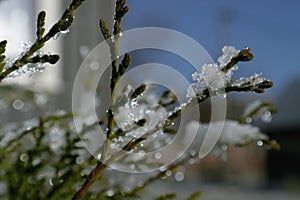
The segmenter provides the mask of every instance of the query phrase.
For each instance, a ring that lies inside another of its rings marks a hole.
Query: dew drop
[[[82,57],[83,58],[84,58],[89,54],[90,50],[87,46],[82,46],[79,48],[79,52]]]
[[[80,163],[81,165],[84,161],[83,157],[79,156],[76,158],[76,163],[80,165]]]
[[[130,168],[133,169],[137,168],[136,167],[136,165],[134,164],[130,164]]]
[[[156,152],[158,153],[155,153],[154,157],[155,155],[155,159],[161,159],[162,156],[160,152]]]
[[[22,162],[26,162],[30,159],[29,158],[28,154],[24,153],[25,154],[21,154],[20,159]]]
[[[245,120],[246,123],[251,123],[252,122],[252,118],[251,117],[247,117]]]
[[[48,180],[50,181],[49,182],[50,186],[53,186],[53,182],[52,178]]]
[[[115,37],[114,36],[110,36],[112,37],[110,38],[112,43],[116,42],[115,41]]]
[[[192,158],[188,160],[188,163],[191,165],[195,164],[196,162],[197,161],[193,158]]]
[[[262,121],[267,122],[265,123],[270,123],[272,120],[272,113],[269,111],[265,111],[261,117]]]
[[[144,182],[142,181],[138,181],[137,186],[139,187],[143,187],[144,186]]]
[[[37,158],[32,161],[32,165],[33,167],[36,166],[41,163],[41,159],[39,158]]]
[[[114,191],[112,190],[108,190],[106,193],[106,195],[110,197],[114,195]]]
[[[57,40],[60,36],[60,32],[56,33],[53,37],[53,40]]]
[[[141,150],[141,152],[140,150],[138,154],[140,157],[144,157],[145,155],[145,151]]]
[[[12,105],[15,110],[22,110],[24,106],[24,102],[22,101],[23,100],[18,99],[14,100],[14,101]]]
[[[257,141],[257,146],[263,146],[264,142],[263,144],[263,141]]]
[[[99,68],[100,67],[98,62],[94,61],[92,63],[91,61],[90,68],[93,70],[98,70]]]
[[[171,176],[172,175],[172,171],[170,170],[168,170],[165,172],[166,176]]]
[[[196,155],[196,151],[194,150],[192,150],[189,152],[190,156],[194,157]]]
[[[65,36],[68,32],[69,34],[69,29],[65,29],[67,30],[61,31],[57,33],[53,36],[53,40],[57,40],[60,36]]]
[[[181,172],[177,172],[174,177],[177,182],[180,182],[184,180],[184,174]]]
[[[162,172],[167,170],[167,167],[165,166],[162,166],[158,169]]]
[[[226,145],[222,145],[221,148],[224,152],[225,151],[228,149],[228,146]]]

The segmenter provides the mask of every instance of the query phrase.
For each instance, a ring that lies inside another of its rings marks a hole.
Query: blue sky
[[[300,77],[299,51],[300,41],[300,24],[298,20],[300,19],[300,1],[294,0],[285,1],[255,0],[249,1],[227,0],[222,1],[218,0],[190,0],[186,1],[162,0],[140,1],[128,0],[130,11],[125,19],[125,29],[147,26],[156,26],[174,29],[186,34],[199,42],[209,53],[213,58],[217,58],[224,44],[229,44],[239,48],[247,46],[251,47],[252,51],[255,55],[255,59],[250,63],[241,66],[237,76],[248,76],[255,72],[261,72],[275,83],[272,93],[278,95],[286,85],[292,80]]]

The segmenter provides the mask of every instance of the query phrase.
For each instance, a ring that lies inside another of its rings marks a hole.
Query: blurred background
[[[243,2],[236,0],[219,1],[215,0],[207,1],[201,0],[179,1],[166,0],[138,1],[129,0],[127,3],[130,9],[123,22],[123,30],[149,26],[170,28],[184,33],[200,43],[214,59],[218,58],[224,45],[231,45],[239,49],[249,46],[256,57],[252,62],[240,64],[240,68],[233,78],[247,77],[256,72],[262,72],[264,76],[274,82],[274,87],[263,94],[230,94],[228,100],[228,118],[236,119],[245,105],[257,99],[264,101],[272,101],[279,112],[273,115],[272,123],[264,124],[259,121],[255,122],[271,137],[279,141],[282,147],[281,151],[266,151],[253,145],[243,148],[229,148],[228,158],[226,162],[209,156],[198,165],[192,167],[193,171],[192,175],[187,175],[186,184],[180,188],[187,191],[196,188],[204,191],[203,199],[224,199],[224,195],[231,199],[267,199],[300,199],[300,111],[298,103],[300,102],[300,66],[299,62],[300,30],[300,2],[296,0],[285,1],[263,1],[255,0]],[[18,83],[44,95],[35,97],[40,103],[47,104],[48,109],[65,109],[71,111],[71,97],[74,78],[80,65],[90,50],[103,40],[98,27],[98,18],[104,18],[109,26],[112,26],[113,6],[114,1],[108,0],[87,0],[75,14],[75,21],[67,35],[50,41],[43,50],[48,52],[61,54],[61,60],[54,66],[48,66],[46,72],[35,74],[32,78],[24,77],[13,80],[7,80],[6,83]],[[69,2],[57,0],[40,1],[36,0],[1,0],[0,5],[0,40],[8,39],[7,56],[16,56],[21,41],[35,41],[35,22],[38,11],[47,10],[46,24],[48,28],[58,19]],[[185,61],[170,54],[150,50],[132,53],[132,66],[150,62],[162,63],[173,67],[189,77],[192,72]],[[44,109],[28,112],[29,103],[20,95],[16,94],[7,101],[0,104],[4,111],[0,114],[2,122],[11,121],[16,121],[33,117],[42,112]],[[159,191],[160,186],[154,185],[152,187]],[[170,184],[163,187],[168,188]]]

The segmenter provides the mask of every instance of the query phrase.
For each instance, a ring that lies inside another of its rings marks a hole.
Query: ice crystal
[[[222,55],[218,58],[218,62],[221,68],[222,68],[230,62],[232,58],[238,55],[239,51],[239,50],[236,49],[232,46],[224,46],[222,49],[222,51],[223,55]]]
[[[17,70],[11,73],[6,77],[9,78],[15,78],[25,74],[26,75],[30,75],[36,72],[40,72],[44,70],[45,68],[45,64],[41,63],[28,63]]]
[[[50,147],[53,151],[57,152],[64,146],[66,141],[65,140],[65,130],[58,126],[54,126],[49,129],[50,140]]]
[[[43,63],[37,62],[39,63],[28,63],[24,65],[18,69],[7,75],[6,78],[15,78],[25,74],[26,75],[30,75],[36,72],[40,72],[44,70],[45,68],[45,64]],[[24,56],[30,49],[32,45],[32,42],[28,41],[22,41],[20,44],[19,55],[15,57],[10,58],[5,61],[4,71],[12,67],[15,62],[16,61]],[[32,54],[33,55],[29,57],[31,58],[37,56],[43,56],[44,54],[43,52],[39,50]]]
[[[233,84],[231,85],[240,87],[243,86],[253,86],[254,88],[256,87],[263,82],[267,80],[267,79],[262,76],[262,74],[260,74],[256,73],[251,76],[252,77],[246,78],[242,77],[238,80],[233,83]]]
[[[248,124],[240,124],[236,121],[229,120],[225,122],[223,130],[220,138],[219,139],[219,143],[229,145],[244,145],[253,141],[261,140],[265,140],[268,139],[268,136],[262,133],[261,132],[259,128]],[[219,126],[223,124],[221,123],[215,122],[214,126]]]
[[[225,78],[225,74],[221,71],[219,70],[217,65],[215,64],[207,64],[202,67],[202,76],[206,84],[212,91],[216,91],[224,88],[226,79]]]
[[[145,134],[149,131],[151,130],[160,123],[164,122],[167,116],[167,114],[164,108],[162,107],[157,109],[155,106],[151,106],[146,104],[140,104],[135,101],[134,102],[134,103],[131,101],[124,106],[119,108],[118,111],[115,116],[115,119],[119,126],[123,131],[128,131],[127,136],[136,137],[140,137]],[[140,120],[146,120],[146,124],[140,127],[137,127],[137,122]]]
[[[224,46],[222,49],[222,51],[223,55],[222,55],[218,58],[219,68],[219,69],[223,69],[231,60],[231,59],[235,57],[239,54],[239,50],[238,50],[231,46]],[[233,73],[238,70],[238,66],[236,65],[232,67],[226,72],[226,78],[227,82],[231,80],[232,78]]]
[[[204,90],[209,89],[211,93],[212,92],[217,94],[218,95],[224,94],[225,91],[223,91],[225,86],[226,80],[226,74],[220,70],[217,64],[206,64],[202,66],[202,71],[201,73],[197,72],[193,73],[192,77],[195,82],[196,80],[196,83],[192,83],[188,89],[187,94],[186,96],[188,100],[191,100],[195,95],[195,94],[199,95],[199,94],[203,93]]]
[[[268,136],[261,132],[259,128],[251,125],[249,124],[241,124],[236,121],[230,120],[226,120],[225,123],[220,121],[214,122],[209,123],[211,124],[203,124],[201,123],[198,130],[198,134],[203,138],[206,134],[208,130],[209,125],[212,132],[210,133],[214,134],[218,134],[218,132],[216,131],[222,130],[221,136],[219,137],[218,141],[218,145],[226,145],[235,146],[244,145],[254,141],[264,140],[268,139]],[[190,123],[187,127],[187,131],[192,131],[197,130],[194,128],[198,126],[197,122],[190,122]]]

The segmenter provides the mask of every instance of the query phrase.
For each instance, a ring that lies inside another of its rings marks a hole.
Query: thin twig
[[[50,39],[56,34],[61,31],[63,31],[70,27],[73,21],[73,12],[86,0],[73,0],[69,6],[65,11],[62,16],[51,28],[45,36],[41,38],[37,38],[36,40],[29,50],[20,58],[15,61],[10,68],[6,69],[5,71],[0,74],[0,82],[6,77],[13,72],[17,70],[23,66],[28,63],[30,63],[30,59],[29,59],[35,52],[43,47],[46,42]]]

